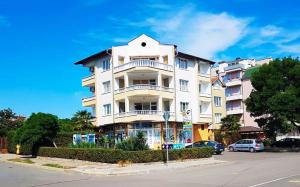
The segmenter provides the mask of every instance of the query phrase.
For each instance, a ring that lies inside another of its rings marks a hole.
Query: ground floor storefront
[[[99,128],[103,134],[115,139],[115,142],[119,142],[129,137],[135,136],[139,132],[143,132],[147,141],[147,143],[151,149],[161,149],[167,142],[173,149],[179,148],[197,141],[204,140],[213,140],[213,131],[208,128],[208,124],[193,124],[190,129],[186,128],[183,123],[175,122],[169,122],[168,129],[166,132],[166,126],[164,122],[145,122],[141,121],[125,124],[114,124]],[[168,138],[166,138],[166,134],[168,134]]]

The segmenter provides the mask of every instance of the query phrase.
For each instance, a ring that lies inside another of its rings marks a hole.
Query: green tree
[[[91,119],[93,118],[91,113],[85,110],[81,110],[81,111],[76,112],[73,117],[72,120],[76,125],[75,130],[79,130],[80,131],[93,129],[93,124],[92,126]]]
[[[75,122],[72,120],[67,118],[65,119],[60,119],[58,120],[59,126],[59,131],[62,132],[74,132],[77,126]]]
[[[32,147],[31,151],[32,155],[32,156],[36,156],[39,147],[43,145],[46,145],[53,141],[59,129],[58,120],[57,116],[51,114],[41,113],[33,113],[25,122],[24,126],[19,130],[20,132],[20,140],[21,145],[31,145]]]
[[[0,136],[6,136],[9,131],[14,130],[15,130],[21,127],[23,123],[23,120],[18,118],[14,112],[9,108],[1,110],[0,111]]]
[[[278,132],[282,133],[286,133],[290,132],[298,127],[300,122],[300,63],[299,59],[287,58],[277,59],[260,67],[257,71],[252,74],[251,78],[251,82],[254,88],[250,95],[245,102],[248,110],[252,116],[256,117],[256,121],[260,127],[262,127],[269,138],[275,139]]]
[[[228,143],[234,142],[241,138],[239,132],[241,125],[240,125],[238,116],[233,115],[229,115],[221,119],[221,131],[223,131],[225,133],[224,138],[228,139]]]

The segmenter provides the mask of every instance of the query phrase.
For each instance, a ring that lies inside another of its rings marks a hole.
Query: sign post
[[[166,157],[166,162],[167,164],[169,159],[168,150],[168,121],[170,117],[170,116],[169,112],[165,111],[163,115],[164,121],[165,119],[166,131],[166,155],[167,159]]]

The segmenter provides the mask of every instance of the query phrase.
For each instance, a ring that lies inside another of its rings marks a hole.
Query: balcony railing
[[[82,79],[83,82],[91,80],[95,78],[95,74],[92,74],[92,75],[85,77]]]
[[[244,64],[235,64],[237,65],[228,66],[223,69],[226,71],[237,69],[246,69],[246,68]]]
[[[237,110],[241,110],[243,108],[240,106],[236,107],[226,107],[227,112],[228,111]]]
[[[200,113],[200,118],[212,118],[212,114]]]
[[[134,60],[122,65],[115,67],[114,70],[115,73],[126,70],[131,68],[138,67],[149,67],[153,68],[160,69],[168,71],[173,71],[173,66],[157,62],[158,61],[148,60]]]
[[[90,96],[92,97],[87,97],[82,99],[83,102],[87,102],[92,101],[96,99],[95,96]]]
[[[118,113],[115,114],[116,117],[125,117],[129,116],[142,115],[158,115],[162,116],[164,112],[163,111],[153,110],[135,110],[133,111]],[[174,114],[174,112],[169,112],[172,117]]]
[[[207,92],[200,92],[200,97],[211,97],[211,93]]]
[[[115,90],[115,93],[122,93],[127,91],[138,90],[153,90],[164,91],[173,92],[174,90],[173,88],[165,87],[161,87],[157,85],[145,84],[135,84],[137,85],[132,85],[128,87]]]

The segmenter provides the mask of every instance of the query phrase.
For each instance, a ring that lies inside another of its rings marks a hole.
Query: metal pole
[[[193,147],[194,137],[194,133],[193,122],[192,113],[192,109],[190,109],[191,113],[191,118],[192,132],[192,149]]]
[[[166,155],[167,157],[166,162],[167,164],[169,159],[168,150],[168,120],[165,121],[166,125]]]

